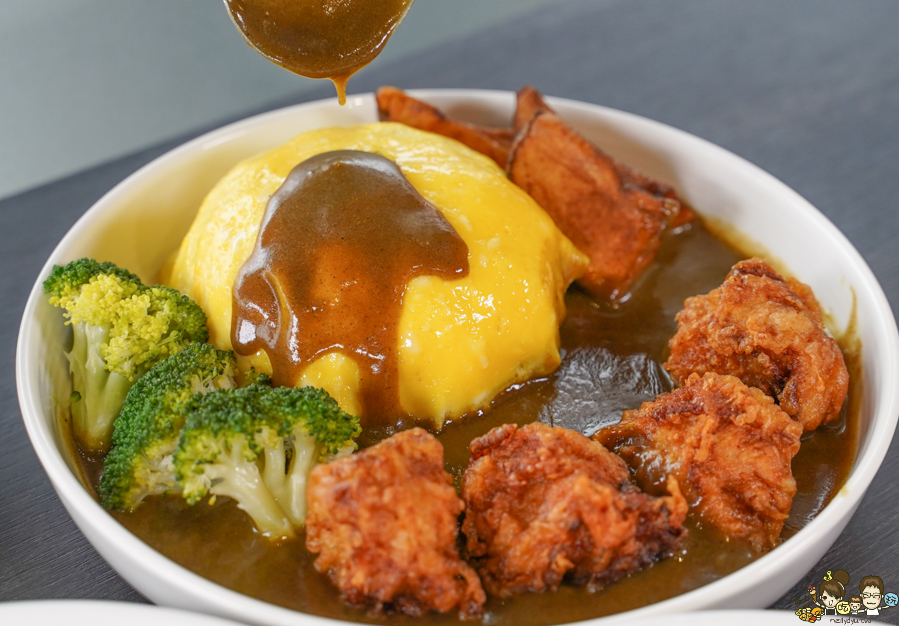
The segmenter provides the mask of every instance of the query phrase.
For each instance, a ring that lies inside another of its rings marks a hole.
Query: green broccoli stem
[[[294,530],[290,520],[281,507],[266,488],[262,485],[263,481],[255,462],[247,460],[243,454],[244,446],[234,442],[228,451],[220,455],[217,462],[204,466],[204,474],[212,482],[208,491],[217,496],[226,496],[235,500],[238,507],[245,511],[252,519],[260,532],[273,538],[294,538]]]
[[[181,487],[176,479],[172,456],[175,445],[173,441],[167,445],[161,446],[163,450],[154,450],[149,454],[142,455],[143,464],[135,472],[135,482],[138,486],[129,493],[129,505],[117,507],[121,510],[132,510],[147,497],[172,493],[180,493]],[[106,508],[117,508],[111,505]]]
[[[100,354],[100,348],[109,338],[109,329],[81,322],[72,325],[74,337],[72,349],[67,355],[73,379],[73,387],[80,395],[80,399],[71,404],[74,436],[83,449],[91,453],[105,453],[110,447],[114,421],[119,414],[128,392],[134,383],[127,378],[107,370],[105,362]]]
[[[98,490],[103,506],[109,509],[131,511],[149,496],[182,492],[173,460],[181,431],[187,418],[183,405],[195,394],[202,395],[216,389],[232,389],[237,368],[232,353],[215,350],[211,345],[196,343],[158,363],[132,387],[114,424],[111,450],[105,459]],[[209,486],[201,482],[202,492],[197,497],[204,496]]]
[[[301,527],[305,525],[306,505],[306,486],[308,477],[320,454],[315,438],[308,434],[301,426],[296,426],[292,438],[292,451],[288,466],[284,440],[280,439],[277,445],[265,448],[265,458],[263,480],[276,500],[294,525]]]

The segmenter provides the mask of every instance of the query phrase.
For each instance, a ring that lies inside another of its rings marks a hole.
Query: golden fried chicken
[[[626,296],[633,282],[653,259],[666,229],[683,225],[697,216],[679,200],[672,187],[656,181],[612,159],[559,119],[536,89],[528,85],[518,92],[512,128],[491,129],[449,119],[441,111],[392,87],[381,87],[376,94],[380,120],[399,122],[455,139],[491,158],[507,171],[511,180],[530,194],[547,212],[566,236],[591,259],[591,264],[579,283],[595,296],[617,300]]]
[[[671,496],[657,498],[644,494],[630,481],[627,467],[619,457],[577,432],[536,423],[519,428],[512,424],[498,427],[471,442],[471,460],[463,476],[462,495],[467,505],[463,528],[467,541],[467,549],[489,592],[501,596],[556,589],[564,579],[596,589],[623,577],[670,554],[676,548],[685,532],[682,525],[688,507],[674,480],[670,485]]]
[[[656,255],[662,235],[678,212],[681,203],[661,192],[663,188],[653,189],[642,186],[632,171],[622,168],[554,114],[548,111],[539,111],[517,135],[511,149],[507,170],[511,180],[532,196],[579,249],[590,257],[590,265],[579,283],[594,296],[616,300],[625,296],[635,280]]]
[[[516,108],[513,119],[513,126],[515,134],[519,132],[539,113],[556,113],[547,103],[541,93],[532,86],[528,85],[518,91],[516,97]],[[628,184],[641,187],[653,194],[679,200],[673,188],[632,169],[622,163],[612,160],[617,172]],[[685,206],[681,210],[687,210]],[[695,216],[691,212],[691,217]]]
[[[616,172],[621,179],[624,185],[641,188],[654,196],[667,198],[677,204],[676,211],[672,227],[680,226],[696,218],[696,214],[685,204],[678,197],[673,188],[649,177],[617,161],[611,160]],[[544,100],[542,94],[533,87],[528,85],[518,91],[516,101],[516,109],[514,114],[513,123],[515,134],[519,132],[539,113],[547,112],[556,113]]]
[[[748,541],[758,550],[770,549],[776,545],[797,488],[791,472],[791,460],[799,450],[802,426],[779,408],[769,396],[731,376],[708,373],[702,377],[692,374],[683,386],[642,405],[639,409],[625,412],[619,424],[601,429],[593,438],[616,451],[636,470],[637,483],[650,493],[674,477],[702,522],[718,528],[728,536]]]
[[[424,102],[411,97],[401,90],[393,87],[382,87],[377,90],[376,95],[380,120],[398,122],[423,130],[450,137],[491,158],[502,168],[506,167],[509,149],[513,135],[511,129],[483,127],[450,119],[438,109]]]
[[[555,113],[544,100],[542,94],[532,86],[527,85],[517,92],[516,99],[516,109],[513,118],[513,127],[516,134],[522,130],[538,113],[546,112]]]
[[[720,287],[706,295],[687,298],[684,308],[677,316],[678,330],[669,343],[671,355],[664,366],[678,382],[684,381],[692,373],[714,372],[736,376],[746,384],[777,398],[782,409],[810,431],[838,416],[848,391],[849,375],[841,352],[835,341],[826,334],[820,308],[809,287],[792,279],[784,279],[765,261],[755,258],[736,264]]]
[[[458,609],[463,616],[476,616],[487,599],[476,572],[460,558],[457,546],[458,518],[464,507],[452,485],[452,477],[443,470],[443,448],[436,438],[418,427],[395,435],[366,450],[313,468],[307,492],[306,546],[317,555],[315,569],[328,575],[349,603],[415,615],[431,611],[446,612]]]

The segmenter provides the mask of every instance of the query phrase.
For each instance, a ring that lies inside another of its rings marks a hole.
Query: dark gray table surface
[[[464,87],[514,90],[529,82],[548,94],[614,107],[656,119],[717,143],[771,172],[812,202],[848,236],[877,275],[895,312],[899,307],[899,36],[899,4],[893,0],[756,0],[751,3],[721,0],[571,0],[482,33],[438,47],[380,69],[363,72],[349,84],[353,92],[369,91],[384,83],[406,88]],[[31,447],[22,424],[15,393],[14,354],[18,325],[28,292],[47,256],[69,227],[99,197],[135,169],[183,141],[183,137],[0,202],[0,294],[0,586],[0,601],[53,598],[94,598],[141,601],[141,596],[113,572],[82,536],[61,505]],[[882,576],[889,591],[899,591],[899,484],[899,447],[895,443],[850,525],[820,563],[773,607],[786,608],[828,569],[846,568],[855,577],[871,573]],[[899,624],[899,608],[883,613],[881,620]],[[316,98],[332,96],[329,85],[323,85]],[[271,102],[271,109],[294,102]]]

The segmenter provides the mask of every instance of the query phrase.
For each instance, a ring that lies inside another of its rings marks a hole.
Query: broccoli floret
[[[273,388],[253,385],[247,388],[218,391],[192,398],[186,409],[188,417],[174,455],[176,473],[185,499],[192,505],[208,494],[228,496],[236,500],[238,506],[249,514],[260,532],[276,539],[294,536],[294,528],[304,526],[306,481],[315,463],[353,452],[355,448],[354,438],[361,432],[359,418],[345,414],[325,391],[313,388]]]
[[[271,375],[261,372],[256,372],[255,368],[251,366],[250,370],[243,373],[244,384],[243,386],[254,384],[272,386],[272,380]]]
[[[51,305],[64,309],[67,324],[73,325],[74,337],[72,350],[67,353],[75,391],[81,396],[71,407],[74,434],[82,446],[92,453],[108,450],[113,423],[131,386],[156,363],[194,343],[204,343],[208,337],[205,314],[193,300],[168,287],[143,285],[137,276],[111,263],[99,263],[91,259],[79,259],[63,267],[57,266],[43,284]]]
[[[112,441],[113,447],[105,459],[99,486],[100,502],[108,509],[131,511],[147,496],[179,491],[172,459],[185,418],[184,406],[195,393],[204,394],[216,389],[234,388],[237,368],[233,353],[220,351],[207,344],[195,344],[156,365],[130,389],[114,426]]]

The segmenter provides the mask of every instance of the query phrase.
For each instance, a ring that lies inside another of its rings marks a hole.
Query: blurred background
[[[212,127],[280,101],[304,100],[312,91],[324,89],[321,82],[298,77],[268,62],[246,45],[229,18],[221,0],[0,0],[0,199],[199,128]],[[412,10],[383,53],[368,69],[384,66],[423,49],[484,29],[562,0],[415,0]]]

